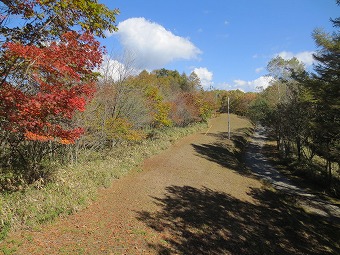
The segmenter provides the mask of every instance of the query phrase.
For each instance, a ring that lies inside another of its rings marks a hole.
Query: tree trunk
[[[297,136],[296,141],[297,150],[298,158],[299,163],[301,160],[301,152],[302,154],[301,148],[302,150],[301,145],[301,139],[302,138],[298,137]]]

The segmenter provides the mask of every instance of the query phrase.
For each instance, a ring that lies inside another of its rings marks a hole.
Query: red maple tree
[[[94,92],[96,76],[93,70],[101,63],[103,50],[91,34],[86,32],[82,34],[72,31],[63,34],[58,42],[49,42],[42,46],[26,45],[16,42],[8,42],[3,45],[4,56],[5,60],[11,63],[11,69],[6,71],[6,77],[1,77],[3,82],[0,88],[0,116],[3,129],[13,133],[20,134],[27,140],[33,140],[46,141],[51,140],[66,144],[73,143],[83,132],[82,128],[73,126],[71,119],[76,111],[83,111],[87,98],[91,97]]]

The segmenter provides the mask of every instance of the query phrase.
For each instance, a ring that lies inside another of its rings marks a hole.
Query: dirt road
[[[12,246],[16,248],[15,254],[219,254],[339,254],[339,226],[327,220],[327,216],[307,213],[290,198],[271,189],[264,188],[261,182],[250,173],[245,171],[237,148],[243,144],[240,127],[248,126],[246,120],[232,116],[232,141],[226,140],[227,119],[225,114],[211,121],[209,131],[184,138],[169,149],[145,161],[141,170],[114,182],[111,188],[101,190],[97,201],[81,212],[59,220],[52,224],[37,230],[18,233],[12,236]]]

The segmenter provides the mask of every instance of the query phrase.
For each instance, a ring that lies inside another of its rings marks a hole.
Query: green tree
[[[301,139],[301,133],[306,123],[301,121],[305,118],[301,118],[303,114],[300,114],[305,110],[299,107],[304,107],[300,101],[301,91],[301,86],[294,77],[299,74],[304,72],[304,66],[296,57],[286,60],[279,56],[277,56],[270,61],[267,66],[269,73],[274,79],[272,86],[267,89],[264,93],[268,103],[271,108],[268,113],[267,123],[271,123],[277,138],[277,147],[282,151],[284,151],[287,157],[292,151],[294,143],[298,153],[300,159],[302,146]]]
[[[294,57],[288,60],[284,59],[280,56],[277,56],[270,61],[267,66],[267,70],[269,71],[269,75],[274,78],[273,84],[275,84],[277,89],[277,102],[279,103],[288,101],[290,95],[292,84],[295,82],[293,78],[293,73],[300,73],[304,71],[304,66],[298,59]]]
[[[189,86],[189,91],[203,90],[203,88],[201,84],[201,81],[197,74],[195,72],[191,72],[191,73],[188,78],[189,84],[188,82]]]
[[[327,160],[326,167],[330,181],[332,177],[332,162],[340,163],[340,34],[339,30],[340,26],[340,21],[338,17],[337,19],[331,21],[337,30],[334,34],[329,34],[321,30],[315,30],[313,34],[315,40],[319,48],[314,57],[317,62],[315,66],[316,74],[312,75],[314,79],[309,83],[309,88],[311,92],[312,99],[316,109],[316,113],[312,123],[316,134],[314,141],[317,145],[319,149],[317,153],[321,155]]]
[[[116,17],[119,13],[119,9],[110,10],[103,4],[98,3],[98,0],[11,0],[2,0],[0,5],[1,9],[1,18],[0,22],[1,28],[0,33],[6,36],[6,41],[18,41],[22,43],[42,43],[43,41],[55,39],[64,33],[74,29],[78,26],[81,30],[90,32],[98,36],[104,37],[105,30],[112,32],[118,30],[115,25]],[[10,20],[14,15],[21,18],[25,21],[22,26],[12,25]]]
[[[256,99],[252,101],[248,108],[247,115],[247,117],[251,119],[253,122],[265,125],[265,122],[268,115],[269,107],[267,100],[264,98],[262,94],[259,94],[256,98]]]

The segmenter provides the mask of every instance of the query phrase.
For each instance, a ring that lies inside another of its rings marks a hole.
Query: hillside
[[[167,150],[146,160],[137,170],[122,179],[114,181],[111,187],[101,190],[97,201],[81,212],[64,218],[34,231],[25,231],[12,234],[2,245],[3,254],[6,245],[7,252],[11,250],[17,254],[336,254],[340,251],[338,242],[339,226],[336,221],[328,216],[306,211],[290,196],[282,192],[277,192],[271,185],[265,184],[243,165],[244,157],[242,150],[247,132],[251,126],[248,121],[232,115],[231,121],[232,125],[231,142],[227,138],[227,115],[223,115],[211,120],[209,128],[204,132],[186,137]]]

